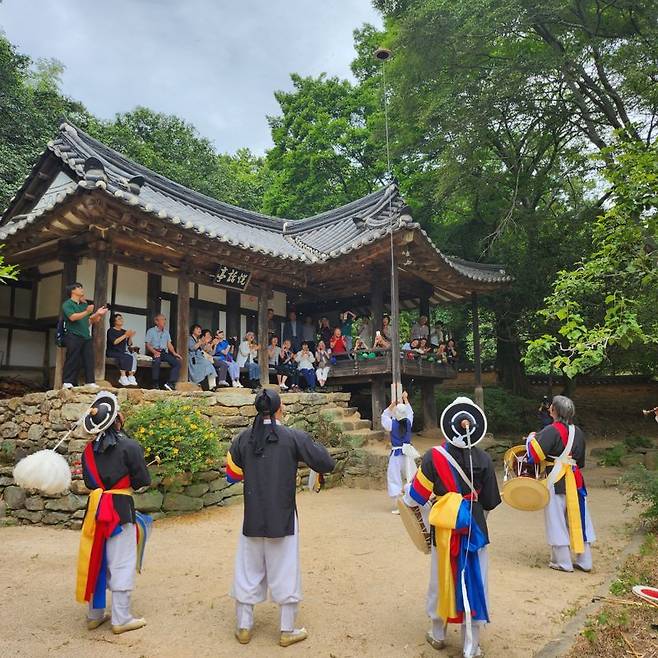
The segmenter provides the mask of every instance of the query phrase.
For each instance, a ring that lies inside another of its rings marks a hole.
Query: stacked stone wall
[[[46,391],[0,401],[0,526],[24,523],[55,525],[72,528],[80,528],[87,501],[88,492],[80,475],[75,475],[69,492],[57,496],[47,496],[35,491],[26,491],[15,485],[12,474],[13,466],[22,458],[38,450],[55,446],[92,402],[97,392],[85,387],[66,390]],[[197,511],[210,506],[239,504],[243,500],[241,484],[227,486],[223,465],[217,468],[193,474],[181,474],[172,478],[165,478],[158,467],[152,467],[152,485],[146,492],[135,494],[136,508],[157,518],[166,514]],[[251,424],[255,415],[253,394],[241,391],[172,393],[164,391],[135,389],[114,390],[124,409],[139,407],[166,397],[182,397],[194,404],[217,428],[226,428],[232,437]],[[282,395],[286,424],[313,433],[322,413],[348,407],[349,393],[308,394],[290,393]],[[57,450],[66,457],[72,467],[80,460],[81,452],[91,437],[78,428]],[[335,486],[341,482],[349,454],[349,448],[334,444],[330,437],[322,437],[337,461],[336,471],[327,477],[325,486]],[[301,487],[307,485],[309,470],[302,466],[298,472],[297,485]]]

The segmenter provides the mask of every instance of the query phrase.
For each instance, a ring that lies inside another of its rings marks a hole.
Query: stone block
[[[8,508],[11,509],[20,509],[24,508],[26,497],[26,491],[16,486],[10,486],[5,488],[4,493],[4,498]]]
[[[209,483],[209,491],[212,492],[222,491],[223,490],[230,486],[226,479],[223,476]]]
[[[67,449],[69,454],[72,453],[79,453],[83,452],[89,440],[83,439],[71,439],[68,443]]]
[[[7,421],[0,426],[0,435],[4,438],[14,438],[18,436],[20,429],[17,423],[11,421]]]
[[[76,510],[71,516],[72,519],[83,519],[85,515],[85,510]]]
[[[209,417],[214,417],[221,416],[219,417],[236,416],[238,413],[238,408],[218,405],[217,406],[206,408],[202,410],[203,414]]]
[[[163,477],[162,481],[162,485],[166,488],[170,488],[174,486],[180,487],[189,485],[192,481],[192,474],[188,472],[183,473],[178,473],[172,476]]]
[[[212,491],[207,493],[202,496],[203,505],[207,507],[208,506],[215,505],[221,502],[225,497],[225,491]]]
[[[73,480],[70,488],[71,492],[78,495],[89,495],[89,490],[84,483],[84,481],[80,479],[81,480]]]
[[[198,498],[202,496],[209,491],[209,484],[202,482],[196,483],[189,486],[184,490],[185,495],[189,496],[193,498]]]
[[[44,426],[40,424],[34,424],[29,427],[27,434],[27,440],[34,442],[39,442],[44,434],[45,430]]]
[[[76,495],[71,493],[59,498],[47,501],[45,505],[46,510],[53,511],[64,511],[71,512],[85,508],[87,502],[86,497]]]
[[[164,496],[162,493],[156,490],[150,490],[143,493],[137,494],[133,496],[136,509],[142,512],[150,512],[159,511],[162,507]]]
[[[86,412],[89,407],[89,404],[85,402],[68,402],[62,406],[61,414],[64,421],[75,422]]]
[[[212,424],[216,427],[234,428],[247,427],[250,423],[249,418],[242,416],[236,416],[232,416],[212,417],[211,420]]]
[[[134,404],[140,404],[144,399],[144,393],[143,389],[131,389],[127,390],[127,397],[128,401]]]
[[[0,499],[0,519],[2,519],[6,517],[7,506],[4,500]]]
[[[233,496],[226,498],[222,501],[222,505],[224,506],[237,505],[243,504],[244,500],[242,495],[237,495],[239,496]]]
[[[229,407],[239,407],[247,405],[253,405],[256,396],[249,390],[245,389],[226,389],[216,393],[217,404]]]
[[[19,525],[19,521],[16,519],[12,517],[3,517],[5,518],[0,518],[0,527],[10,527]]]
[[[644,463],[645,467],[649,470],[658,470],[658,450],[654,449],[648,449],[644,456]]]
[[[200,498],[192,498],[192,497],[177,493],[167,493],[164,497],[162,508],[166,512],[173,511],[197,511],[203,508],[203,500]]]
[[[252,406],[245,406],[240,408],[239,411],[240,415],[245,416],[251,418],[256,417],[257,413],[255,406],[251,405]]]
[[[79,531],[82,528],[83,522],[82,520],[73,520],[66,524],[68,528]]]
[[[14,483],[13,477],[9,476],[0,476],[0,487],[4,487],[13,485]]]
[[[195,481],[207,482],[211,482],[221,477],[219,471],[215,470],[204,471],[195,473],[193,479]]]
[[[0,463],[10,464],[14,464],[15,460],[17,445],[16,440],[10,439],[6,439],[1,441],[0,442]]]
[[[49,525],[54,525],[64,523],[70,519],[70,514],[62,512],[56,511],[51,511],[45,513],[41,519],[42,523]]]
[[[13,516],[19,519],[28,521],[32,523],[39,523],[42,519],[44,515],[44,511],[17,510],[13,512]]]
[[[229,486],[227,493],[227,496],[235,496],[242,495],[244,491],[244,482],[239,482]]]
[[[45,503],[43,499],[39,496],[30,496],[26,497],[25,504],[25,509],[32,511],[42,511],[45,507]]]

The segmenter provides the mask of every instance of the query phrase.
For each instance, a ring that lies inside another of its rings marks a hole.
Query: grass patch
[[[610,447],[606,448],[599,461],[600,465],[609,467],[616,466],[621,466],[623,457],[627,455],[628,450],[625,444],[621,443]]]

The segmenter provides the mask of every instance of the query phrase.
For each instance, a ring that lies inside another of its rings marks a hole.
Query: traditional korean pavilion
[[[346,205],[305,219],[275,218],[226,204],[184,187],[124,157],[70,123],[65,121],[3,214],[0,224],[0,240],[7,260],[20,266],[20,281],[0,288],[0,351],[4,356],[1,369],[42,371],[44,381],[56,386],[61,380],[62,351],[54,344],[54,333],[66,284],[79,280],[97,305],[107,302],[125,317],[126,325],[136,330],[134,344],[143,348],[144,335],[156,312],[167,314],[178,351],[187,358],[186,343],[190,322],[225,329],[228,336],[241,336],[249,329],[266,336],[268,307],[281,322],[290,308],[315,316],[327,315],[335,322],[342,309],[370,308],[377,327],[390,299],[390,251],[392,243],[396,257],[395,279],[401,308],[418,308],[427,316],[432,304],[472,300],[477,311],[477,296],[497,290],[512,280],[500,266],[469,262],[443,254],[414,219],[394,184]],[[353,360],[337,365],[332,372],[332,384],[370,384],[374,419],[382,409],[392,367],[390,354],[365,362]],[[435,424],[434,385],[455,374],[451,367],[442,364],[402,360],[401,375],[422,382],[426,423]],[[94,332],[97,380],[105,379],[106,326]],[[479,376],[479,338],[475,327],[476,382]],[[267,381],[267,359],[261,354],[262,380]],[[180,375],[187,380],[187,367],[184,362]]]

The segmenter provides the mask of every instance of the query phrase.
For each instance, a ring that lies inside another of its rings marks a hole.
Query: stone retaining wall
[[[34,491],[26,491],[14,485],[12,474],[13,465],[25,456],[40,449],[54,447],[91,403],[96,393],[85,386],[72,389],[49,391],[0,401],[0,526],[21,523],[34,523],[80,528],[89,493],[79,475],[74,476],[70,491],[60,496],[46,496]],[[153,483],[148,491],[135,495],[136,508],[157,518],[165,514],[197,511],[207,506],[236,504],[242,502],[242,484],[228,486],[222,468],[164,479],[156,466],[152,471]],[[199,403],[199,409],[215,426],[227,428],[233,437],[251,423],[255,414],[253,394],[233,389],[216,393],[202,392],[183,393],[140,389],[113,389],[122,404],[141,406],[165,397],[178,396]],[[322,413],[349,407],[349,393],[308,394],[282,394],[286,415],[284,420],[287,425],[312,432]],[[58,449],[72,465],[80,460],[81,453],[90,437],[78,428]],[[338,462],[336,471],[327,478],[326,486],[335,486],[341,482],[349,452],[345,446],[333,445],[328,447]],[[308,483],[308,468],[299,468],[297,485],[301,487]]]

